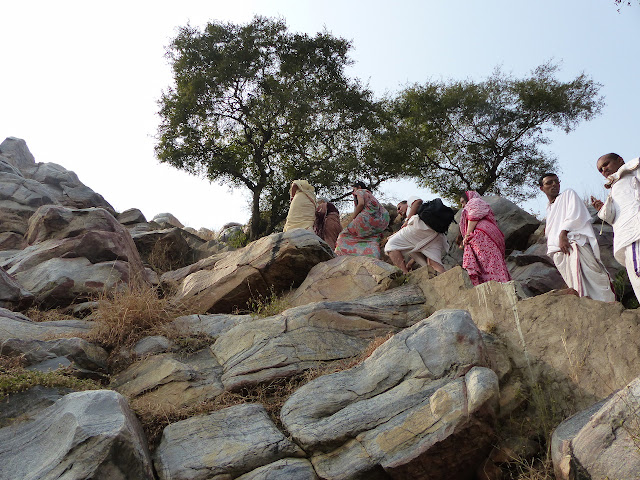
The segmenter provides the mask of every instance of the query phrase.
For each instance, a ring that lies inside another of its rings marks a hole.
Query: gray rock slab
[[[240,476],[235,480],[319,480],[312,465],[307,459],[293,458],[286,458],[258,468],[246,474]]]
[[[2,408],[0,408],[0,428],[8,426],[14,423],[32,419],[39,412],[50,406],[74,390],[67,388],[54,388],[37,385],[24,391],[11,393],[5,396],[2,400]]]
[[[381,467],[395,478],[467,478],[484,459],[490,450],[498,396],[498,378],[494,372],[484,367],[488,361],[481,335],[466,311],[443,310],[390,338],[362,363],[348,370],[319,377],[297,390],[287,401],[281,411],[281,420],[293,437],[306,451],[313,451],[312,462],[319,477],[333,479],[364,478]],[[454,451],[467,451],[464,462],[455,463],[453,458],[438,463],[442,444],[447,444]],[[424,477],[424,470],[430,462],[444,473],[448,467],[451,476]]]
[[[135,344],[132,350],[134,354],[138,357],[167,352],[173,348],[172,342],[167,338],[163,336],[149,336],[143,338]]]
[[[112,378],[110,387],[115,389],[130,399],[134,405],[141,404],[158,408],[181,408],[193,406],[220,395],[224,390],[220,378],[223,370],[207,348],[195,354],[187,356],[182,356],[175,354],[160,354],[144,358]]]
[[[106,372],[108,354],[104,349],[80,338],[62,338],[54,340],[46,340],[11,338],[0,341],[0,355],[15,356],[22,356],[27,366],[41,364],[46,361],[61,358],[65,358],[82,369]],[[41,322],[37,325],[45,325],[51,322]]]
[[[251,321],[256,318],[252,315],[214,314],[203,315],[197,314],[193,314],[179,317],[172,321],[171,325],[176,328],[178,332],[186,334],[194,334],[203,333],[215,338],[228,331],[235,326],[245,322]]]
[[[625,387],[611,396],[588,420],[571,440],[570,453],[563,455],[560,462],[554,461],[554,468],[560,479],[587,478],[594,479],[636,479],[640,477],[640,376]],[[587,411],[579,417],[584,419],[591,412]],[[564,425],[557,437],[563,436]]]
[[[210,349],[223,367],[222,381],[226,389],[234,390],[246,386],[296,374],[325,362],[354,357],[363,352],[374,338],[384,336],[399,329],[413,324],[427,316],[423,306],[424,298],[420,289],[413,286],[407,286],[351,302],[318,302],[289,309],[276,316],[243,322],[220,335]]]
[[[305,454],[278,430],[269,418],[263,406],[256,404],[245,404],[226,408],[205,416],[199,416],[171,424],[164,429],[161,441],[154,455],[154,463],[160,480],[198,480],[232,478],[287,457],[301,457]]]
[[[29,478],[80,480],[91,478],[129,479],[133,480],[154,478],[149,452],[139,422],[122,396],[116,392],[107,390],[70,393],[38,414],[33,420],[24,422],[0,429],[0,478],[8,479]]]
[[[19,313],[2,308],[0,308],[0,341],[4,341],[8,339],[33,340],[47,340],[86,333],[92,328],[92,323],[80,320],[67,320],[43,322],[34,322],[27,317]]]

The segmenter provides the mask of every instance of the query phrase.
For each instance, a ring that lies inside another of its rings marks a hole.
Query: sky
[[[537,66],[550,60],[562,66],[557,78],[567,81],[584,72],[601,85],[606,104],[600,117],[582,124],[568,135],[554,131],[546,151],[558,158],[562,188],[572,188],[582,196],[604,196],[603,179],[594,167],[597,156],[614,151],[627,160],[640,155],[640,137],[637,116],[640,111],[640,2],[618,8],[612,0],[484,0],[434,1],[326,0],[321,2],[304,0],[109,1],[2,1],[0,29],[0,142],[8,136],[24,139],[37,162],[53,162],[75,172],[83,183],[102,195],[118,212],[138,207],[149,220],[159,213],[170,212],[186,226],[217,230],[228,222],[246,223],[250,217],[248,192],[213,183],[159,163],[154,154],[155,137],[159,123],[157,99],[172,84],[172,75],[164,52],[180,26],[190,25],[200,27],[211,21],[249,23],[254,15],[283,18],[291,30],[312,35],[323,30],[352,41],[350,76],[361,80],[378,97],[397,92],[407,85],[434,80],[483,80],[498,66],[517,77],[525,77]],[[393,203],[415,194],[427,200],[437,195],[408,181],[385,183],[377,196]],[[532,213],[544,216],[546,199],[542,193],[522,206]]]

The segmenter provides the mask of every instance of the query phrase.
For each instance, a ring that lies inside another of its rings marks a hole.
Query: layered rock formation
[[[68,171],[54,164],[37,164],[22,140],[8,139],[0,145],[0,371],[2,403],[0,410],[0,478],[321,479],[500,479],[513,472],[513,457],[528,463],[545,452],[544,437],[566,417],[581,412],[557,427],[551,444],[557,478],[639,478],[640,450],[637,446],[640,357],[640,318],[637,311],[570,295],[546,253],[540,222],[503,198],[488,199],[507,238],[513,283],[472,286],[466,273],[456,264],[457,249],[448,253],[449,271],[439,275],[423,267],[405,276],[389,263],[365,257],[335,257],[323,241],[308,231],[276,233],[236,250],[224,242],[243,232],[241,225],[229,225],[219,234],[186,230],[174,216],[165,213],[148,222],[136,208],[119,214]],[[100,316],[91,315],[95,295],[125,290],[134,282],[159,284],[178,318],[119,347],[101,345],[89,334]],[[52,372],[97,381],[93,391],[73,392],[76,387],[47,386]],[[267,317],[247,310],[253,300],[267,301],[277,295],[285,307]],[[36,322],[30,316],[54,306],[84,318]],[[601,238],[604,262],[614,276],[621,268],[609,254],[611,236],[605,224]],[[135,416],[142,417],[154,451]]]

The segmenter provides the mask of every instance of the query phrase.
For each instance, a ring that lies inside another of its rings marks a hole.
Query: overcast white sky
[[[407,84],[432,79],[484,79],[497,65],[519,77],[551,58],[562,64],[561,78],[567,80],[584,71],[603,85],[606,106],[602,115],[568,135],[557,133],[547,149],[559,159],[563,188],[572,187],[581,195],[602,193],[602,179],[594,168],[596,157],[614,150],[628,160],[640,155],[638,116],[640,109],[640,6],[622,7],[619,14],[613,0],[463,0],[452,2],[437,0],[395,1],[363,0],[159,1],[19,1],[3,2],[0,12],[0,141],[10,136],[24,139],[38,162],[55,162],[77,173],[81,181],[106,198],[119,211],[139,207],[148,219],[161,212],[171,212],[186,226],[217,229],[229,221],[247,222],[249,216],[247,192],[210,183],[159,163],[153,155],[154,137],[159,120],[156,114],[159,94],[171,84],[171,74],[163,52],[180,25],[202,26],[213,19],[246,24],[255,14],[284,17],[291,30],[314,34],[324,28],[353,42],[351,75],[364,81],[379,96],[397,91]],[[435,195],[403,183],[384,187],[384,199],[396,202],[414,192],[428,199]],[[544,212],[545,202],[542,194],[524,207],[535,213]]]

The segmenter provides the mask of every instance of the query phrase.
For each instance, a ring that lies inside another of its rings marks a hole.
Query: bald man
[[[640,161],[637,157],[626,164],[620,154],[610,153],[599,157],[596,165],[599,172],[606,178],[605,188],[610,189],[610,193],[605,203],[591,196],[592,205],[598,210],[598,216],[603,220],[612,225],[614,232],[614,256],[618,262],[625,266],[632,286],[637,299],[640,300],[640,168]]]

